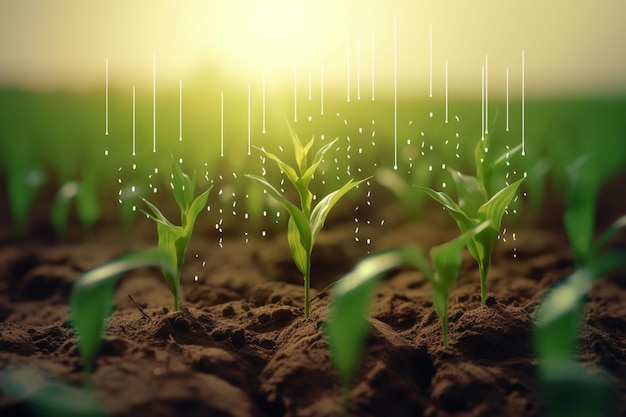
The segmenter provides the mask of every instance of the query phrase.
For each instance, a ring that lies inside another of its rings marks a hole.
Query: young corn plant
[[[176,270],[174,265],[170,263],[170,256],[157,248],[143,251],[128,253],[96,267],[84,273],[73,285],[69,301],[71,322],[78,338],[78,348],[85,372],[85,387],[90,388],[90,379],[94,363],[101,345],[106,319],[112,314],[112,301],[117,282],[120,275],[134,269],[151,266],[159,266],[170,274],[175,274]]]
[[[268,158],[274,161],[280,169],[287,177],[297,191],[300,199],[300,207],[290,201],[262,176],[248,175],[246,176],[262,185],[268,194],[276,200],[289,213],[288,230],[288,242],[295,264],[303,275],[304,281],[304,303],[305,317],[309,318],[310,310],[310,297],[311,257],[313,246],[317,236],[322,228],[331,209],[346,193],[357,186],[368,178],[358,181],[351,179],[341,187],[324,197],[313,208],[313,194],[309,188],[313,175],[322,161],[324,156],[337,141],[337,139],[323,146],[311,157],[311,152],[314,142],[313,138],[305,143],[300,140],[295,132],[290,128],[291,137],[294,149],[296,164],[295,168],[282,161],[278,156],[261,148],[257,148]]]
[[[409,266],[421,271],[432,286],[433,305],[439,317],[442,329],[442,342],[445,347],[448,342],[448,322],[447,317],[449,293],[452,287],[457,280],[461,262],[462,251],[468,240],[488,227],[489,220],[473,228],[449,242],[433,247],[430,251],[430,262],[422,249],[414,245],[406,246],[374,254],[360,261],[353,270],[336,282],[333,288],[330,312],[325,324],[325,332],[333,364],[339,376],[342,389],[344,413],[349,414],[349,393],[351,382],[360,359],[364,341],[369,330],[370,324],[367,317],[369,313],[376,283],[388,271],[401,266]]]
[[[458,202],[454,201],[449,195],[443,192],[439,192],[427,187],[417,187],[443,206],[456,222],[460,230],[464,233],[477,225],[486,221],[490,221],[489,225],[484,231],[475,235],[467,241],[468,250],[479,266],[481,295],[481,305],[485,304],[487,292],[487,278],[493,249],[499,233],[502,218],[524,178],[518,180],[495,192],[492,191],[493,177],[495,169],[505,162],[509,156],[520,149],[521,145],[507,152],[495,160],[491,160],[489,151],[491,135],[487,135],[479,141],[475,148],[474,155],[476,170],[476,176],[465,175],[453,169],[448,169],[457,188]]]
[[[144,214],[157,224],[158,240],[158,247],[167,254],[169,263],[176,265],[176,270],[172,271],[168,268],[163,268],[163,274],[174,297],[174,310],[178,311],[181,297],[180,276],[185,256],[187,246],[191,236],[196,219],[201,210],[205,207],[211,187],[194,199],[196,180],[195,171],[191,178],[183,172],[172,156],[172,180],[170,184],[174,194],[175,200],[181,211],[181,226],[174,225],[164,216],[158,208],[144,198],[143,200],[153,213],[151,214],[143,210]]]
[[[546,416],[551,417],[571,416],[608,415],[607,405],[608,401],[609,382],[600,374],[593,375],[583,369],[574,359],[582,317],[583,300],[597,278],[617,269],[626,267],[626,249],[614,248],[605,250],[606,246],[620,230],[626,229],[626,215],[622,216],[612,223],[609,228],[593,242],[594,229],[595,207],[599,186],[596,181],[590,180],[589,176],[581,175],[581,170],[586,162],[584,158],[576,161],[569,166],[568,173],[570,181],[567,198],[567,206],[564,217],[565,226],[576,261],[576,266],[573,273],[547,293],[537,314],[536,321],[538,325],[534,339],[535,352],[539,360],[539,373]]]

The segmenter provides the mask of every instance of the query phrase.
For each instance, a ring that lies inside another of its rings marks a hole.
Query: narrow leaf
[[[72,324],[78,336],[78,348],[87,373],[91,372],[93,362],[100,346],[105,321],[111,313],[113,295],[119,275],[130,270],[148,266],[161,266],[169,271],[175,268],[167,262],[167,257],[162,251],[153,249],[144,251],[125,254],[86,272],[74,283],[70,296],[70,313]]]
[[[476,177],[464,175],[454,169],[448,168],[448,169],[456,186],[458,197],[458,205],[468,217],[476,217],[476,214],[480,206],[487,201],[487,196],[486,191]]]
[[[330,312],[324,326],[333,364],[339,376],[343,386],[349,386],[353,375],[360,360],[364,341],[370,326],[368,318],[372,298],[376,283],[385,272],[402,264],[404,260],[399,251],[390,251],[371,255],[358,263],[353,270],[340,279],[333,288]]]
[[[309,225],[309,221],[299,208],[289,201],[264,178],[256,175],[246,174],[247,177],[261,184],[272,197],[287,210],[291,217],[293,217],[296,225],[301,235],[301,239],[303,240],[303,246],[308,247],[312,246],[311,229]]]
[[[317,235],[323,226],[329,213],[332,208],[346,193],[371,177],[369,177],[362,180],[354,182],[352,179],[337,190],[331,193],[325,197],[316,205],[311,214],[311,228],[312,242],[314,242]]]
[[[312,248],[305,248],[302,242],[301,235],[292,217],[289,218],[288,225],[288,241],[291,252],[293,256],[294,261],[301,273],[305,274],[308,266],[309,261],[308,251]]]

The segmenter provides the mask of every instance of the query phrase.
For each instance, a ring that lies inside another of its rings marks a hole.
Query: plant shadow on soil
[[[158,269],[140,269],[121,278],[101,351],[93,375],[94,393],[114,416],[341,416],[340,386],[329,359],[322,324],[328,313],[329,297],[326,291],[313,301],[311,318],[304,319],[301,278],[291,259],[284,232],[262,239],[227,238],[219,249],[212,235],[195,230],[183,269],[183,308],[177,312],[171,311],[172,297]],[[516,239],[501,239],[496,246],[489,278],[487,306],[480,306],[479,275],[474,261],[465,252],[460,278],[450,294],[450,345],[442,348],[440,324],[432,307],[429,285],[419,273],[405,269],[395,270],[379,282],[372,309],[372,327],[351,392],[353,416],[540,416],[541,410],[532,344],[533,318],[543,294],[573,269],[573,258],[558,218],[549,208],[529,226],[516,225]],[[156,239],[152,224],[139,218],[130,240],[120,246],[117,228],[101,227],[89,242],[57,243],[35,237],[19,244],[7,237],[10,224],[4,215],[0,256],[0,409],[3,416],[33,415],[24,394],[10,395],[12,383],[27,380],[35,390],[36,382],[28,371],[33,369],[80,388],[84,375],[67,315],[67,299],[73,282],[85,271],[126,250],[154,246]],[[600,279],[587,297],[579,357],[589,369],[606,374],[612,383],[615,415],[626,416],[626,289],[626,278],[623,273]],[[365,252],[354,243],[354,223],[336,221],[323,230],[313,251],[313,295],[348,271]],[[410,224],[390,221],[382,228],[362,227],[360,234],[372,237],[371,251],[413,242],[427,248],[455,236],[445,214],[435,210]],[[626,211],[625,207],[612,203],[597,216],[609,221]]]

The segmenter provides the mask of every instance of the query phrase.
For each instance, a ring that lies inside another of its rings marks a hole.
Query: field
[[[447,124],[444,101],[382,98],[349,102],[330,95],[322,116],[319,102],[302,99],[296,111],[288,92],[269,101],[266,120],[258,95],[249,106],[245,90],[226,90],[222,119],[219,91],[206,88],[187,94],[180,127],[178,92],[158,95],[154,137],[151,95],[137,95],[134,142],[130,92],[112,92],[109,134],[105,135],[103,94],[37,93],[12,90],[0,91],[0,153],[2,196],[0,203],[0,408],[3,416],[100,415],[129,416],[336,416],[342,414],[342,385],[326,342],[325,323],[332,314],[333,284],[369,255],[413,243],[427,250],[460,236],[454,220],[417,186],[457,194],[448,168],[475,175],[475,147],[482,136],[480,101],[450,101]],[[581,365],[584,372],[556,387],[547,376],[536,340],[542,326],[538,313],[547,291],[593,264],[602,254],[581,255],[592,236],[598,236],[626,211],[626,100],[621,97],[584,97],[557,99],[527,99],[524,109],[524,156],[521,150],[522,126],[520,101],[490,100],[488,122],[491,156],[506,155],[489,180],[494,191],[526,176],[505,212],[491,259],[486,300],[481,304],[479,268],[470,251],[463,250],[459,274],[448,296],[449,345],[442,345],[442,330],[426,274],[404,265],[389,269],[375,287],[363,353],[348,390],[352,416],[514,416],[575,415],[565,404],[573,398],[606,404],[605,416],[626,416],[626,312],[626,278],[623,264],[602,273],[584,295],[575,351],[560,358]],[[180,279],[183,297],[180,310],[172,311],[172,295],[159,267],[142,268],[123,275],[114,293],[113,308],[91,377],[92,391],[82,391],[85,371],[68,307],[73,286],[81,275],[123,253],[156,247],[159,237],[154,223],[141,214],[144,196],[176,224],[178,211],[168,183],[172,157],[188,173],[197,172],[196,195],[212,186],[207,205],[196,218]],[[299,198],[286,175],[255,146],[274,153],[289,164],[294,162],[288,124],[305,140],[315,135],[316,148],[337,139],[310,182],[316,202],[351,179],[367,179],[335,205],[313,245],[311,263],[311,316],[304,316],[302,274],[293,260],[287,235],[289,213],[245,174],[262,175],[293,202]],[[626,237],[622,228],[601,249],[623,254]],[[577,227],[564,226],[564,215],[577,219]],[[594,396],[591,387],[598,387],[607,398]],[[67,395],[81,400],[61,401]]]

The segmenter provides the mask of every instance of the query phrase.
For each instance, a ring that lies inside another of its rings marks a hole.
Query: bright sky
[[[527,94],[572,93],[626,91],[626,2],[619,0],[528,0],[524,1],[462,0],[419,1],[415,0],[319,0],[315,1],[259,0],[170,1],[162,0],[58,0],[0,0],[0,85],[16,85],[32,88],[99,88],[103,86],[107,58],[112,81],[151,80],[154,53],[160,85],[178,86],[177,80],[196,75],[199,65],[211,66],[246,81],[259,79],[264,71],[268,79],[292,80],[295,71],[298,77],[320,79],[323,66],[324,81],[330,88],[359,83],[369,92],[372,80],[372,64],[377,91],[390,91],[396,72],[399,88],[408,92],[429,87],[431,68],[430,27],[432,23],[432,71],[435,90],[440,89],[445,79],[445,61],[448,61],[450,90],[480,93],[481,67],[487,64],[490,87],[496,93],[502,90],[508,67],[513,92],[519,92],[523,49],[525,54],[525,79]]]

